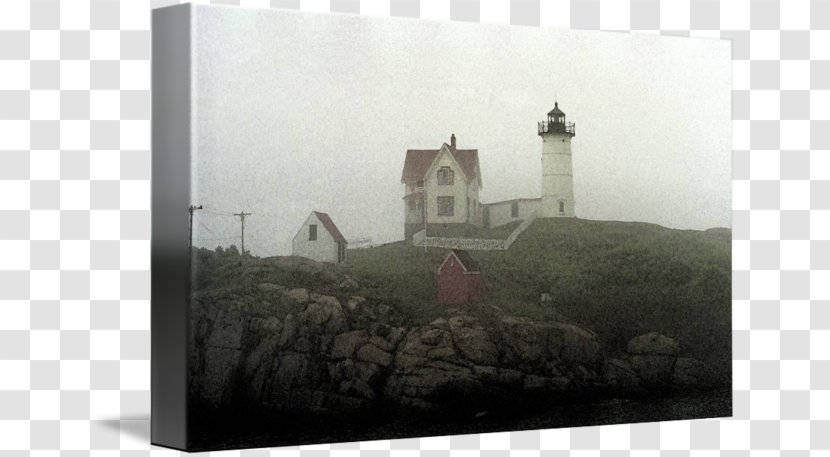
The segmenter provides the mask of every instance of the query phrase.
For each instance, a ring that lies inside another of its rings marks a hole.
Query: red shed
[[[444,304],[458,304],[478,301],[480,297],[480,271],[477,265],[465,250],[451,250],[437,270],[437,302]]]

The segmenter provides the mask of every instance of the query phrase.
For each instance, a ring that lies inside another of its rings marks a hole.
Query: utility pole
[[[245,255],[244,254],[245,252],[244,243],[244,225],[245,217],[250,215],[253,213],[245,213],[244,210],[239,213],[235,213],[232,215],[237,216],[239,216],[241,221],[241,254]]]
[[[201,205],[198,206],[190,205],[188,209],[189,215],[189,247],[192,252],[192,224],[194,211],[203,209],[203,206]]]
[[[426,185],[426,181],[425,179],[424,186],[422,189],[423,201],[423,208],[424,230],[424,239],[423,243],[424,247],[424,251],[427,252],[427,241],[428,215],[427,205],[428,199],[427,201]]]

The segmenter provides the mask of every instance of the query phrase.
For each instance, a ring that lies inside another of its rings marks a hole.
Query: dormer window
[[[454,185],[454,172],[449,166],[443,166],[445,167],[440,167],[437,173],[437,180],[439,185]]]

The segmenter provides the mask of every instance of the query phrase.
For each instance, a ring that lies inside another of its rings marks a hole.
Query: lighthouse
[[[573,179],[571,141],[575,134],[575,124],[566,122],[565,114],[558,106],[558,102],[555,102],[555,107],[547,114],[547,119],[538,123],[538,134],[542,139],[542,170],[541,217],[575,217],[575,204],[573,190]]]

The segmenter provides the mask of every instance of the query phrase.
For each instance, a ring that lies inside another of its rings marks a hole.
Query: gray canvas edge
[[[151,112],[152,136],[151,143],[152,153],[151,180],[152,184],[151,287],[151,444],[186,450],[188,446],[187,419],[187,391],[188,369],[187,358],[190,265],[188,208],[190,197],[190,71],[190,34],[191,6],[187,4],[153,10],[151,18],[152,107]]]

